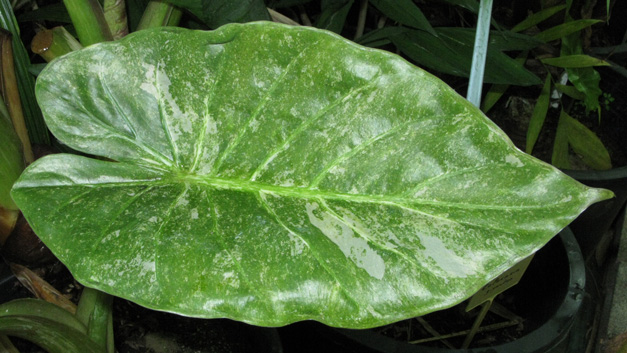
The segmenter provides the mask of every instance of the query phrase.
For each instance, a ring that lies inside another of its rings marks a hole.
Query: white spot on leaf
[[[378,279],[382,279],[385,272],[385,263],[380,255],[370,247],[366,240],[355,235],[352,229],[345,223],[341,222],[330,213],[320,210],[318,203],[306,203],[306,209],[310,222],[339,247],[343,254],[352,261],[358,267],[363,269],[371,276]]]

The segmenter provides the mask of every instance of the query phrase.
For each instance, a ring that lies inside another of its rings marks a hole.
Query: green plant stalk
[[[167,24],[167,26],[178,26],[180,22],[183,12],[180,8],[176,7],[174,7],[170,14]]]
[[[14,128],[21,142],[25,161],[28,165],[34,161],[34,157],[25,121],[20,97],[13,56],[13,49],[11,35],[6,32],[0,33],[1,65],[1,71],[2,85],[1,90],[10,117]]]
[[[35,97],[34,90],[35,80],[28,70],[30,66],[30,60],[27,52],[21,40],[14,40],[12,43],[16,76],[18,80],[18,91],[21,99],[25,122],[31,142],[41,144],[50,144],[50,139],[48,131]],[[11,5],[9,0],[0,0],[0,27],[10,32],[14,38],[20,38],[19,28],[16,20],[13,14]]]
[[[491,13],[493,0],[483,0],[480,4],[479,16],[478,20],[471,68],[467,98],[473,105],[479,107],[481,98],[483,79],[487,54]]]
[[[31,341],[51,353],[105,353],[87,335],[87,328],[78,321],[74,315],[55,305],[38,299],[27,298],[14,300],[0,305],[0,335],[6,335],[19,337]]]
[[[5,353],[19,353],[19,352],[12,343],[9,338],[5,335],[0,335],[0,352]]]
[[[72,51],[81,49],[82,46],[64,27],[60,26],[52,29],[44,29],[36,34],[31,44],[31,50],[42,57],[48,62],[52,61],[55,58],[66,54]]]
[[[366,0],[362,0],[360,4],[359,11],[358,23],[356,33],[354,37],[354,40],[356,40],[362,36],[364,32],[368,6],[368,1]]]
[[[105,19],[103,9],[97,0],[63,0],[78,35],[79,40],[83,46],[87,46],[100,42],[113,40],[113,37]]]
[[[156,27],[167,26],[173,26],[177,25],[182,14],[181,10],[173,5],[162,1],[150,1],[147,6],[145,11],[138,25],[137,31],[139,30]]]
[[[113,297],[103,292],[88,287],[84,287],[78,306],[76,317],[81,323],[87,327],[87,334],[96,344],[108,352],[113,353],[114,349],[112,319],[112,303]]]
[[[119,39],[123,37],[129,33],[128,23],[127,19],[126,10],[126,6],[125,0],[104,0],[103,8],[104,12],[105,19],[108,25],[114,40]]]

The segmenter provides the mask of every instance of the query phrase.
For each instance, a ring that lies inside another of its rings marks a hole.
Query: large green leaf
[[[513,264],[537,250],[591,203],[612,196],[608,191],[587,188],[552,167],[521,152],[482,113],[438,79],[390,53],[361,47],[327,31],[262,22],[228,25],[210,33],[171,28],[140,31],[116,42],[99,44],[50,62],[38,78],[37,94],[52,132],[71,148],[110,159],[102,160],[64,154],[49,156],[30,166],[13,188],[13,196],[37,234],[85,285],[161,310],[202,317],[227,317],[260,325],[279,325],[310,318],[335,326],[359,328],[372,327],[450,306],[463,300]]]

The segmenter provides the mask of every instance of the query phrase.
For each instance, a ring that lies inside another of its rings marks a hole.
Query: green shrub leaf
[[[538,98],[532,114],[527,132],[526,141],[526,153],[531,154],[539,135],[545,120],[548,111],[550,100],[551,90],[550,92],[551,84],[551,75],[547,74],[541,93]]]
[[[597,170],[607,170],[612,168],[612,166],[609,153],[599,138],[588,128],[580,122],[564,113],[562,118],[567,130],[568,142],[573,151],[581,157],[583,162],[588,166]]]
[[[437,28],[438,37],[434,36],[426,32],[417,30],[408,30],[389,36],[393,43],[405,54],[417,63],[426,67],[440,72],[463,77],[469,77],[475,38],[468,32]],[[524,68],[523,64],[496,49],[488,48],[484,81],[487,83],[520,85],[525,86],[543,83],[538,77]]]
[[[546,64],[558,67],[567,68],[583,68],[597,66],[609,66],[609,63],[601,59],[582,54],[578,54],[574,55],[569,55],[552,58],[541,59],[542,62]]]
[[[355,0],[330,0],[323,3],[323,9],[318,20],[316,22],[316,27],[332,31],[336,33],[340,33],[344,27],[348,13]]]
[[[334,326],[361,328],[376,326],[451,306],[464,300],[500,273],[538,249],[592,202],[611,197],[610,191],[587,188],[548,165],[516,149],[503,132],[472,105],[439,80],[391,53],[361,47],[325,30],[264,23],[230,24],[212,32],[162,28],[136,32],[117,42],[99,44],[50,62],[38,78],[37,95],[52,132],[68,146],[109,160],[62,154],[45,157],[29,167],[13,188],[13,196],[35,231],[83,284],[149,307],[199,317],[227,317],[259,325],[281,325],[310,318]]]
[[[370,0],[369,2],[387,16],[393,20],[401,24],[425,31],[433,35],[437,35],[433,28],[420,9],[412,0]]]
[[[270,20],[270,16],[263,0],[165,0],[168,2],[188,10],[211,28],[216,28],[227,23],[238,22],[246,22],[260,20]]]
[[[535,37],[546,42],[556,40],[577,32],[592,25],[603,22],[604,21],[599,20],[589,19],[584,19],[580,20],[576,20],[564,23],[550,28],[536,35]]]
[[[513,32],[519,32],[537,25],[547,19],[551,17],[562,10],[566,8],[566,5],[559,5],[544,9],[528,17],[524,20],[519,23],[510,30]]]

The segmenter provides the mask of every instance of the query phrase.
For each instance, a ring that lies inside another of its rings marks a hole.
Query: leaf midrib
[[[336,200],[360,203],[367,203],[384,204],[412,209],[417,206],[436,206],[477,210],[496,210],[547,209],[560,204],[549,205],[545,204],[531,205],[489,205],[424,199],[399,195],[355,194],[332,191],[309,187],[281,186],[240,179],[230,179],[189,174],[179,174],[159,179],[99,183],[71,184],[57,184],[29,186],[21,186],[20,189],[35,189],[49,187],[110,187],[133,186],[157,186],[174,185],[182,183],[201,185],[220,190],[229,190],[253,193],[263,193],[302,199],[315,199]]]

